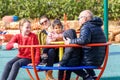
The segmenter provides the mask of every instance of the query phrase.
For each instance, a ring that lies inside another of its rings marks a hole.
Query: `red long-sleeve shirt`
[[[34,33],[31,33],[27,36],[29,37],[23,37],[22,34],[17,34],[10,40],[6,46],[6,49],[9,50],[13,48],[13,44],[16,43],[18,43],[20,45],[39,45],[37,37]],[[31,49],[29,48],[20,48],[18,49],[18,53],[17,57],[24,58],[32,59],[31,58]],[[35,63],[38,64],[40,60],[40,48],[34,48],[35,59]]]

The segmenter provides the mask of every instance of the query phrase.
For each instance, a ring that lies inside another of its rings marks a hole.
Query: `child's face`
[[[54,26],[53,30],[58,34],[62,32],[62,29],[60,25],[55,25],[57,26]]]
[[[28,35],[29,34],[31,30],[31,26],[29,22],[25,22],[21,28],[21,32],[25,35]]]

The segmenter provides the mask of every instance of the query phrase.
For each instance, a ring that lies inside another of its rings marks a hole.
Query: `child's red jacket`
[[[13,44],[16,43],[18,43],[20,45],[39,45],[38,40],[36,34],[32,33],[31,33],[27,36],[29,37],[22,37],[22,34],[17,34],[10,40],[6,46],[6,49],[9,50],[13,48]],[[31,59],[31,48],[19,48],[18,51],[18,53],[17,57],[22,58],[26,58]],[[34,48],[35,59],[35,63],[38,64],[40,60],[40,48]]]

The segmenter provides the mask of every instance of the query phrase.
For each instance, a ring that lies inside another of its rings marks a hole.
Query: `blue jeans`
[[[2,80],[15,80],[19,70],[21,66],[25,66],[30,63],[31,63],[31,60],[26,58],[21,58],[15,57],[7,63],[2,74],[1,79]]]

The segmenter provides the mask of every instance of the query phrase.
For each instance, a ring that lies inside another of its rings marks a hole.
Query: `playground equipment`
[[[40,80],[40,77],[38,76],[38,72],[44,70],[70,70],[85,69],[96,69],[101,70],[99,74],[98,75],[96,80],[100,80],[101,77],[106,67],[107,61],[108,60],[109,46],[111,43],[109,42],[105,43],[96,43],[92,44],[94,43],[85,45],[83,46],[90,46],[88,47],[92,46],[90,47],[96,46],[97,47],[102,46],[106,46],[106,52],[103,64],[101,67],[91,66],[85,66],[71,67],[61,67],[55,66],[51,67],[41,66],[38,65],[37,67],[35,64],[34,53],[33,49],[34,47],[47,48],[56,48],[71,47],[81,47],[84,45],[71,44],[67,45],[61,44],[63,45],[53,45],[55,44],[49,45],[22,45],[18,46],[24,48],[26,47],[29,47],[31,49],[32,61],[33,66],[22,66],[22,68],[25,68],[28,74],[31,79],[31,80]],[[36,79],[34,79],[34,78],[31,73],[29,69],[33,69],[34,71],[34,72]],[[76,80],[78,80],[79,77],[77,75]]]
[[[4,16],[2,19],[2,21],[10,23],[8,22],[11,22],[18,21],[19,17],[17,16]]]

